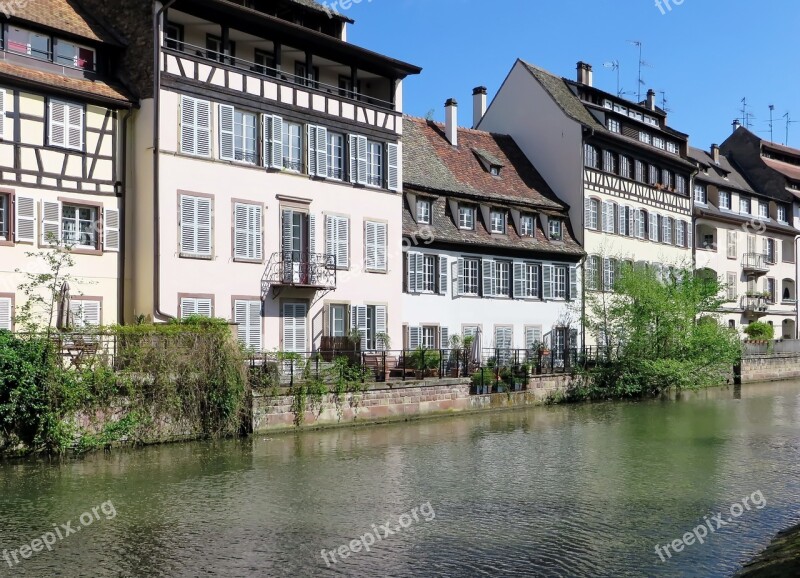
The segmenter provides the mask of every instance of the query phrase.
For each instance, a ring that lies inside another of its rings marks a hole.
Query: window
[[[501,297],[511,297],[511,286],[510,281],[511,267],[511,263],[507,261],[497,261],[495,269],[495,284],[496,290],[494,296]]]
[[[328,177],[337,180],[343,180],[345,176],[345,144],[344,135],[332,132],[328,132],[327,139],[327,165]]]
[[[631,159],[626,156],[620,156],[620,174],[622,177],[630,179],[632,177],[631,166]]]
[[[616,154],[610,151],[603,151],[603,171],[611,173],[617,173],[617,161]]]
[[[603,286],[605,291],[612,291],[616,280],[617,262],[615,259],[604,258],[603,261]]]
[[[678,220],[675,224],[676,235],[675,244],[680,247],[686,247],[686,222]]]
[[[595,255],[591,255],[587,258],[586,265],[586,286],[587,290],[598,290],[600,286],[599,282],[600,278],[599,276],[600,270],[600,257]]]
[[[84,142],[84,108],[80,105],[57,100],[50,100],[48,107],[49,114],[48,145],[75,150],[82,150]]]
[[[649,165],[649,184],[654,186],[659,184],[659,171],[657,167],[653,165]]]
[[[677,193],[686,195],[686,178],[681,175],[676,175],[675,180],[675,185]]]
[[[648,229],[649,233],[649,240],[655,242],[659,242],[659,216],[655,213],[651,212],[649,215],[649,225]]]
[[[342,304],[332,304],[329,308],[329,333],[331,337],[345,337],[347,334],[347,327],[346,323],[347,313],[347,306]]]
[[[766,260],[768,264],[776,264],[776,243],[775,239],[767,238],[769,239],[765,239],[766,253]]]
[[[247,348],[252,350],[259,351],[262,349],[262,318],[261,314],[262,304],[261,300],[234,300],[234,321],[237,325],[237,335],[239,342]]]
[[[598,152],[597,148],[589,144],[585,144],[584,151],[585,157],[584,161],[586,167],[595,168],[599,168],[599,163]]]
[[[365,307],[366,311],[366,333],[361,334],[366,336],[362,338],[362,350],[369,351],[375,351],[380,348],[385,350],[385,345],[382,340],[378,338],[378,335],[385,334],[387,330],[387,306],[369,305]]]
[[[479,259],[469,259],[459,260],[459,264],[463,266],[463,275],[460,275],[459,282],[463,284],[458,294],[477,296],[479,293]]]
[[[495,349],[504,351],[512,349],[513,339],[513,328],[504,326],[495,327],[494,343]],[[508,356],[507,352],[504,356]]]
[[[235,202],[234,207],[234,260],[240,260],[261,261],[263,254],[262,213],[262,206]]]
[[[67,205],[62,205],[62,218],[61,229],[64,243],[78,248],[95,249],[98,247],[97,240],[97,209],[93,207],[87,207]]]
[[[636,160],[635,163],[635,180],[638,182],[645,182],[645,165],[642,161]]]
[[[706,186],[699,184],[695,184],[694,189],[694,200],[695,204],[706,205],[707,201],[707,195]]]
[[[350,98],[357,98],[358,94],[361,90],[361,81],[357,80],[355,92],[353,90],[353,85],[352,78],[348,76],[339,75],[338,80],[339,96]]]
[[[275,57],[273,53],[258,49],[255,49],[254,54],[255,71],[261,74],[272,76],[275,76],[276,72],[276,66]]]
[[[426,349],[437,349],[437,327],[433,326],[422,326],[421,331],[421,346]]]
[[[365,221],[365,237],[366,269],[370,271],[386,272],[387,268],[387,231],[388,227],[386,223],[379,222]]]
[[[183,50],[184,29],[182,25],[171,22],[166,22],[164,26],[165,46],[167,48],[175,50]]]
[[[661,182],[665,189],[673,189],[673,177],[672,172],[666,169],[662,169],[662,178]]]
[[[180,131],[181,140],[180,153],[207,157],[211,155],[211,103],[208,101],[195,99],[187,96],[181,96],[180,105],[181,126]]]
[[[341,216],[326,215],[325,220],[325,235],[326,237],[325,250],[326,255],[333,255],[335,259],[337,269],[349,269],[349,218]]]
[[[229,41],[227,47],[223,47],[222,38],[211,34],[206,34],[206,57],[209,59],[221,62],[225,62],[227,57],[235,57],[235,42]],[[227,60],[232,61],[232,58],[228,58]]]
[[[758,215],[760,219],[769,219],[769,206],[767,202],[759,201],[758,206]]]
[[[63,65],[93,71],[95,67],[95,50],[57,39],[55,47],[55,63]]]
[[[620,125],[619,121],[614,119],[609,118],[607,121],[607,126],[608,130],[613,131],[611,132],[620,133],[621,132]]]
[[[467,230],[474,230],[474,208],[471,207],[459,206],[459,228]]]
[[[9,195],[5,194],[0,194],[0,241],[10,241],[10,208]]]
[[[738,274],[734,272],[727,272],[726,295],[727,301],[735,301],[737,297],[737,292]]]
[[[652,142],[653,146],[657,148],[664,149],[665,147],[665,142],[663,138],[654,136]]]
[[[27,55],[42,60],[51,60],[51,40],[49,36],[12,26],[9,26],[7,30],[6,49],[11,52],[15,52]]]
[[[604,232],[613,234],[615,231],[615,203],[608,201],[603,201],[602,220],[602,228]]]
[[[496,233],[505,234],[505,212],[497,210],[492,210],[490,214],[491,230],[492,233]]]
[[[558,219],[549,219],[549,236],[551,240],[561,241],[563,238],[562,221]]]
[[[521,236],[526,237],[535,237],[535,224],[534,217],[530,215],[522,215],[520,218],[520,232]],[[595,214],[595,222],[596,220],[596,212]],[[595,224],[596,227],[596,221]]]
[[[180,250],[181,256],[203,257],[212,257],[212,203],[211,198],[180,195]]]
[[[227,105],[219,105],[219,157],[223,160],[240,161],[256,165],[258,159],[257,152],[257,118],[255,114],[241,111]]]
[[[675,154],[679,154],[679,151],[678,146],[675,142],[671,141],[667,141],[666,146],[666,150],[671,153]]]
[[[727,259],[737,259],[737,232],[734,230],[727,230]]]
[[[70,302],[69,308],[75,328],[94,327],[101,325],[101,316],[102,304],[100,300],[92,299],[77,299],[73,298]]]
[[[647,238],[647,234],[648,214],[645,210],[639,210],[637,209],[635,213],[635,223],[636,237],[643,240]]]
[[[719,191],[719,209],[731,210],[731,196],[730,192],[724,191]]]
[[[523,263],[521,264],[515,264],[515,276],[517,275],[516,271],[521,270],[521,293],[515,297],[541,299],[540,282],[540,274],[541,266],[533,263]]]
[[[436,255],[423,255],[423,273],[422,277],[423,281],[421,289],[422,292],[433,293],[436,291]]]
[[[781,223],[788,223],[787,214],[787,209],[786,205],[780,204],[777,207],[777,220]]]
[[[567,299],[567,282],[568,276],[567,267],[557,266],[553,268],[553,299]]]
[[[750,199],[746,197],[740,197],[739,209],[740,213],[745,214],[750,214]]]
[[[652,139],[650,134],[644,131],[640,131],[639,134],[639,140],[644,143],[647,144],[652,144]]]
[[[308,305],[305,303],[283,303],[282,320],[283,324],[282,349],[287,352],[296,352],[301,353],[307,351],[308,347]],[[366,313],[361,316],[366,323]]]
[[[585,206],[585,227],[594,230],[598,230],[598,226],[599,200],[595,199],[586,199]]]
[[[669,217],[662,217],[662,242],[666,244],[672,244],[672,237],[673,219]]]
[[[199,316],[209,318],[213,316],[213,302],[211,298],[197,297],[182,297],[180,300],[180,314],[181,320],[191,316]]]
[[[14,305],[12,297],[0,297],[0,330],[12,331],[13,327],[13,317]]]
[[[770,304],[774,304],[776,301],[776,284],[774,278],[765,278],[765,282],[764,285],[765,289],[765,293],[769,296],[767,298]]]
[[[285,120],[282,125],[283,161],[283,168],[291,171],[298,172],[302,171],[302,133],[300,124],[286,121]]]
[[[383,187],[383,146],[380,142],[368,141],[367,176],[367,184],[372,186],[379,187]]]
[[[431,204],[429,200],[418,199],[416,202],[416,219],[417,223],[422,224],[430,224],[431,220]]]
[[[306,64],[303,62],[295,62],[295,76],[298,83],[313,87],[318,87],[319,77],[319,66],[313,66],[310,77],[308,73]]]

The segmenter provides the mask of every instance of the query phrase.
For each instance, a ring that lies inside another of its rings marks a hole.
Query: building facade
[[[668,126],[666,113],[655,105],[655,92],[649,91],[645,102],[633,103],[593,87],[591,65],[579,63],[577,80],[561,78],[518,59],[485,115],[476,114],[477,128],[510,134],[560,198],[568,204],[577,239],[588,255],[584,265],[584,290],[612,289],[621,262],[646,264],[665,274],[672,267],[691,267],[692,249],[692,204],[690,185],[695,166],[688,157],[688,137]]]
[[[67,273],[73,277],[71,307],[75,326],[114,323],[120,319],[122,223],[124,211],[125,180],[121,160],[125,156],[124,127],[131,105],[131,96],[113,79],[124,44],[118,36],[67,0],[44,0],[18,4],[10,18],[4,16],[0,68],[0,329],[18,330],[15,314],[27,299],[19,287],[28,281],[26,274],[43,274],[51,272],[39,254],[58,244],[68,249],[75,264]]]
[[[456,127],[456,101],[450,100],[446,107],[446,125],[407,116],[404,122],[404,196],[403,227],[405,254],[403,349],[451,348],[451,336],[474,335],[480,328],[485,348],[529,351],[544,343],[558,355],[568,346],[576,347],[580,320],[579,262],[584,254],[573,236],[567,206],[559,200],[510,136]]]
[[[776,338],[797,338],[797,240],[800,228],[800,150],[765,141],[737,123],[734,132],[722,145],[719,153],[720,167],[711,158],[711,177],[732,167],[738,176],[731,180],[746,182],[750,187],[728,192],[725,183],[708,183],[708,205],[701,210],[698,220],[698,230],[704,224],[713,225],[713,219],[708,219],[715,210],[729,223],[734,222],[738,225],[735,237],[730,237],[733,247],[726,247],[726,256],[734,254],[734,248],[740,253],[742,272],[736,294],[729,289],[729,300],[738,297],[744,324],[755,319],[774,325]],[[717,273],[733,277],[734,269],[729,266],[726,272],[716,268]],[[701,178],[708,182],[708,175],[702,171],[698,176],[698,183],[705,184]],[[723,248],[726,242],[720,239],[716,242]],[[697,189],[696,196],[703,193],[702,189]],[[698,246],[698,266],[701,251]],[[713,150],[712,157],[718,154]]]
[[[149,68],[145,63],[158,62],[158,70],[134,70],[128,73],[144,95],[136,123],[134,153],[136,202],[127,222],[132,254],[126,274],[126,318],[145,315],[158,320],[192,315],[215,316],[238,324],[240,338],[250,349],[306,352],[324,347],[329,340],[360,330],[364,350],[380,348],[383,334],[401,340],[402,259],[400,250],[402,95],[402,78],[421,69],[346,43],[346,19],[313,3],[290,0],[236,4],[219,0],[179,1],[156,7],[159,30],[147,29],[154,16],[131,1],[112,7],[89,0],[126,34],[149,34],[153,40],[131,49],[131,66]]]

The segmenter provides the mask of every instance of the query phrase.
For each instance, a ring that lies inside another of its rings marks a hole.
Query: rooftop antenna
[[[769,105],[770,117],[769,125],[770,133],[770,142],[774,142],[773,127],[773,112],[775,108],[775,106],[771,104]]]
[[[617,76],[617,96],[620,97],[622,96],[622,92],[620,88],[620,62],[617,60],[612,60],[614,61],[607,62],[602,65],[606,68],[609,68],[616,72]]]
[[[644,84],[642,77],[642,65],[647,66],[647,64],[643,61],[642,56],[643,45],[642,41],[636,40],[631,41],[627,41],[640,49],[639,50],[638,75],[638,84],[637,101],[640,102],[642,98],[641,93],[642,87]]]
[[[742,107],[740,111],[742,114],[742,125],[749,129],[751,126],[751,119],[755,118],[751,113],[747,112],[747,102],[746,97],[741,99]]]
[[[789,135],[790,125],[795,123],[800,122],[795,120],[791,120],[791,114],[787,111],[788,112],[782,116],[786,119],[786,127],[785,140],[784,145],[788,146],[789,140]]]
[[[662,95],[662,104],[661,108],[666,114],[672,110],[668,108],[667,107],[668,100],[666,96],[666,91],[662,90],[658,92]]]

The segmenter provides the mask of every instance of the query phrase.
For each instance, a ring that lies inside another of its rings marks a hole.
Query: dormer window
[[[6,42],[6,49],[11,52],[21,53],[42,60],[51,60],[51,40],[49,36],[33,32],[25,29],[9,26],[8,31],[8,36]]]
[[[731,210],[731,196],[730,192],[724,191],[719,191],[719,209]]]
[[[51,61],[62,66],[94,71],[96,63],[96,54],[94,49],[83,46],[44,34],[16,27],[9,27],[5,44],[5,49],[10,52],[26,55],[40,60]]]
[[[706,186],[699,184],[695,184],[694,191],[694,200],[695,204],[702,205],[706,205],[707,201],[707,195]]]
[[[520,219],[520,235],[524,237],[535,237],[535,232],[534,217],[531,215],[522,215]]]
[[[500,176],[500,173],[504,165],[500,159],[499,159],[491,153],[483,149],[472,149],[483,168],[493,176]]]
[[[758,214],[759,218],[764,219],[769,219],[769,206],[767,202],[760,201],[758,207]]]
[[[61,40],[56,40],[55,55],[55,63],[67,66],[93,71],[95,68],[95,54],[94,50]]]
[[[506,232],[505,213],[499,210],[492,210],[490,214],[490,229],[492,233],[503,234]]]
[[[563,238],[563,232],[562,221],[558,219],[549,219],[549,236],[551,240],[556,241],[561,241]]]
[[[416,219],[418,224],[431,224],[431,204],[429,200],[421,199],[416,201],[416,213],[417,217]]]
[[[490,174],[493,176],[499,176],[500,174],[500,166],[496,165],[492,165],[490,168]]]
[[[474,230],[474,208],[467,206],[459,206],[458,210],[459,212],[458,218],[459,218],[458,224],[460,229],[467,230]]]
[[[786,205],[780,204],[777,207],[777,220],[784,224],[788,222],[787,215],[787,209]]]

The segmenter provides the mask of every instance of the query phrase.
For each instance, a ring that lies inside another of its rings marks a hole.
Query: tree
[[[752,322],[743,330],[751,340],[772,340],[774,337],[774,327],[768,323],[760,322]]]
[[[606,346],[609,353],[599,366],[590,370],[587,377],[592,389],[591,396],[626,396],[651,395],[673,387],[691,389],[720,383],[741,355],[741,343],[735,331],[721,325],[715,313],[722,303],[723,285],[715,278],[695,274],[690,268],[646,268],[622,263],[613,290],[587,296],[587,330]]]

